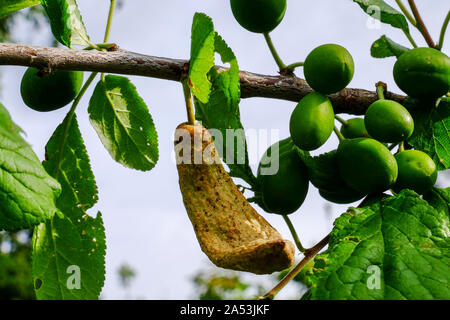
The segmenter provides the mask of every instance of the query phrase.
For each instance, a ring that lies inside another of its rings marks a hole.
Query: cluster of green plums
[[[53,71],[49,73],[43,72],[35,68],[30,67],[26,71],[22,79],[20,90],[22,98],[25,104],[32,109],[37,111],[44,112],[56,110],[63,107],[75,99],[79,92],[83,81],[83,72],[77,71]]]
[[[344,121],[340,130],[341,138],[338,148],[327,155],[335,174],[329,187],[320,185],[319,193],[326,200],[337,203],[349,203],[357,201],[370,194],[380,193],[390,189],[397,192],[403,189],[411,189],[421,194],[427,192],[435,184],[437,177],[437,167],[433,160],[424,152],[417,150],[405,150],[400,146],[395,156],[388,147],[388,142],[392,146],[401,145],[410,138],[414,130],[414,121],[408,110],[398,102],[382,98],[371,104],[363,118],[355,118]],[[266,152],[261,160],[258,170],[259,193],[260,204],[266,211],[285,215],[295,212],[305,200],[309,186],[309,177],[308,168],[299,153],[315,150],[324,145],[335,129],[335,114],[332,104],[327,95],[339,92],[349,84],[354,74],[354,62],[349,52],[338,44],[324,44],[312,50],[304,62],[304,76],[313,92],[302,98],[291,114],[289,126],[291,136],[274,144]],[[446,55],[438,50],[429,48],[417,48],[403,53],[395,64],[393,73],[396,84],[409,96],[424,101],[424,106],[448,93],[450,89],[450,60]],[[231,8],[234,16],[241,26],[252,32],[267,33],[273,30],[283,19],[286,9],[286,0],[230,0]],[[271,167],[277,152],[278,170],[273,174],[265,174],[263,169]]]
[[[340,131],[344,139],[340,142],[338,148],[327,155],[330,159],[329,164],[335,173],[329,186],[320,186],[319,193],[326,200],[341,204],[354,202],[370,194],[380,193],[389,189],[397,192],[403,189],[411,189],[421,194],[427,192],[435,184],[437,177],[437,168],[434,162],[426,153],[416,150],[405,150],[392,154],[387,143],[396,144],[406,140],[413,134],[414,122],[408,110],[395,101],[381,99],[371,105],[363,118],[355,118],[345,121]],[[266,211],[285,215],[295,212],[304,202],[309,189],[309,171],[298,152],[314,150],[323,144],[329,131],[334,128],[334,120],[329,125],[329,101],[325,100],[323,94],[312,93],[301,100],[291,117],[291,137],[280,141],[270,147],[263,156],[258,171],[261,204]],[[273,165],[266,159],[275,159],[273,154],[277,149],[279,154],[278,161],[279,170],[273,175],[262,174],[262,168]],[[317,117],[308,117],[314,112]],[[302,135],[297,134],[301,131]]]
[[[370,105],[363,118],[352,118],[343,122],[340,132],[343,138],[337,149],[328,154],[335,173],[333,183],[328,187],[321,186],[318,191],[324,199],[337,203],[350,203],[361,199],[367,195],[384,192],[389,189],[397,192],[403,189],[411,189],[422,195],[430,190],[437,180],[437,168],[435,162],[424,152],[417,150],[401,150],[394,155],[388,147],[389,142],[393,147],[408,140],[414,132],[414,121],[409,111],[401,104],[393,100],[379,99]],[[316,150],[326,142],[334,130],[335,115],[329,98],[325,95],[339,91],[346,87],[353,75],[353,62],[349,53],[342,47],[335,45],[324,45],[313,50],[305,61],[305,77],[308,83],[315,91],[302,98],[292,113],[290,120],[290,137],[271,146],[263,157],[270,157],[275,147],[279,150],[279,171],[273,175],[263,175],[261,169],[267,165],[267,158],[262,160],[258,172],[258,180],[261,186],[260,196],[263,208],[269,212],[286,215],[295,212],[304,202],[309,186],[308,169],[299,154],[299,149],[306,151]],[[399,57],[394,67],[394,78],[399,87],[409,95],[424,101],[433,101],[450,91],[450,62],[446,55],[434,49],[420,48],[408,51]],[[424,103],[424,108],[430,104]]]

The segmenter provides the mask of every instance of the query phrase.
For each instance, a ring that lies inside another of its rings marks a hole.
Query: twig
[[[417,23],[416,26],[423,36],[429,47],[433,48],[437,48],[429,33],[422,19],[415,3],[414,0],[408,0],[408,2],[415,18]]]
[[[277,293],[288,283],[297,276],[297,275],[307,263],[317,255],[328,243],[330,235],[329,234],[325,237],[321,241],[311,248],[306,250],[304,254],[304,258],[298,263],[296,267],[289,272],[276,286],[260,299],[266,300],[270,299],[270,300],[274,298]]]
[[[41,69],[49,66],[54,70],[74,70],[144,76],[175,81],[179,81],[185,65],[189,61],[150,56],[119,49],[115,51],[69,50],[62,48],[56,48],[0,43],[0,65],[11,65],[30,66]],[[296,102],[313,91],[304,80],[294,76],[270,76],[241,71],[240,75],[241,87],[241,98],[257,97],[272,98]],[[345,113],[357,115],[363,115],[369,106],[378,99],[375,92],[362,89],[347,88],[338,93],[328,96],[333,105],[335,113]],[[401,103],[406,97],[388,92],[385,98]],[[226,68],[219,66],[215,67],[220,71],[226,70]]]

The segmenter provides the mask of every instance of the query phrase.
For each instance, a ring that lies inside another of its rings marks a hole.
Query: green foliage
[[[194,284],[200,289],[199,300],[223,300],[228,299],[239,300],[245,298],[245,291],[248,289],[249,285],[245,283],[240,279],[238,275],[229,276],[225,275],[208,274],[200,273],[193,279]]]
[[[49,18],[52,32],[55,38],[62,44],[70,48],[74,45],[88,46],[90,43],[89,38],[80,13],[76,0],[41,0],[41,4],[45,9]]]
[[[409,29],[407,21],[404,15],[392,7],[382,0],[352,0],[356,3],[368,14],[384,23],[389,24],[393,27],[401,29],[409,33]],[[376,9],[379,10],[379,16],[377,13]]]
[[[2,0],[0,4],[0,17],[2,17],[9,14],[28,7],[36,5],[40,3],[40,0]]]
[[[78,126],[75,115],[73,118],[66,118],[53,134],[46,147],[46,160],[44,164],[46,170],[56,176],[62,187],[62,193],[56,204],[64,215],[56,215],[51,219],[35,228],[33,239],[33,251],[32,258],[33,278],[37,299],[97,299],[103,286],[105,275],[105,252],[106,248],[105,235],[102,218],[100,213],[94,218],[85,213],[98,201],[97,189],[87,153]],[[80,269],[80,288],[75,289],[70,286],[77,283],[73,279],[71,265]]]
[[[385,58],[394,56],[398,58],[402,54],[409,50],[409,49],[395,42],[389,38],[385,35],[383,35],[371,45],[371,56],[375,58]]]
[[[189,72],[189,83],[192,93],[200,102],[204,103],[208,102],[212,84],[208,79],[208,74],[212,67],[214,67],[214,55],[216,34],[214,30],[214,26],[211,18],[201,13],[195,13],[192,26],[191,46]]]
[[[430,203],[422,199],[412,191],[402,191],[399,195],[382,199],[369,206],[361,208],[351,208],[335,221],[329,244],[329,249],[315,258],[315,265],[308,277],[312,299],[450,299],[450,241],[448,237],[448,229],[449,221],[448,208],[441,210],[442,206],[435,208],[431,204],[442,203],[441,192],[448,198],[448,191],[438,191],[430,195]]]
[[[121,265],[118,271],[119,276],[122,287],[126,288],[130,286],[131,282],[135,279],[136,275],[136,271],[130,266],[126,264],[122,264],[124,265]]]
[[[119,76],[107,75],[104,80],[99,81],[90,100],[88,110],[92,124],[103,144],[110,154],[112,158],[123,165],[137,170],[148,171],[154,167],[158,160],[158,139],[156,130],[151,116],[145,103],[138,94],[135,87],[128,78]]]
[[[0,230],[14,230],[25,229],[44,221],[48,218],[52,217],[57,211],[55,204],[55,200],[59,195],[61,190],[59,183],[47,174],[36,155],[20,134],[20,129],[11,119],[7,110],[0,103],[0,157],[1,161],[0,170]]]
[[[33,289],[31,271],[31,237],[30,233],[27,229],[26,231],[14,232],[0,232],[0,248],[8,247],[8,250],[0,251],[0,300],[32,300],[36,298]]]
[[[201,92],[200,96],[193,90],[195,97],[196,119],[200,121],[207,128],[212,128],[220,131],[222,137],[214,137],[216,145],[220,154],[224,161],[229,167],[231,176],[241,178],[251,185],[255,184],[255,178],[250,168],[249,164],[245,134],[240,119],[239,105],[240,97],[240,87],[239,68],[236,57],[233,52],[222,38],[216,33],[214,39],[213,51],[198,48],[200,49],[195,50],[203,52],[203,61],[213,61],[207,73],[208,82],[211,83],[211,90],[209,98],[206,102],[202,102],[202,97],[207,96]],[[231,67],[227,70],[222,70],[218,71],[214,66],[214,51],[219,54],[223,63],[229,63]],[[196,14],[194,18],[194,26],[201,22],[196,22],[196,20],[202,21],[206,19],[204,15],[200,14]],[[191,66],[190,73],[199,77],[207,68],[197,71],[192,69],[192,61]],[[233,141],[227,141],[227,132],[234,134]],[[209,47],[209,42],[202,42],[203,47]],[[194,42],[191,47],[198,46]],[[192,39],[196,38],[194,33]]]
[[[415,125],[415,129],[408,143],[416,149],[426,153],[435,161],[438,170],[445,170],[450,168],[450,151],[449,147],[450,143],[450,99],[443,99],[437,107],[431,107],[425,104],[425,107],[422,102],[410,109]]]
[[[316,149],[326,142],[334,129],[334,111],[329,99],[324,96],[341,90],[352,80],[354,68],[353,59],[346,49],[337,45],[325,45],[314,49],[304,62],[305,79],[316,92],[302,99],[292,115],[290,126],[291,138],[284,140],[280,150],[280,168],[276,174],[255,178],[249,165],[245,135],[240,118],[240,79],[237,58],[224,40],[215,32],[212,19],[196,12],[192,26],[191,56],[186,81],[194,97],[196,117],[206,128],[219,130],[220,137],[214,135],[216,145],[232,176],[246,181],[255,193],[254,200],[269,212],[292,213],[305,199],[310,179],[324,199],[338,203],[350,203],[369,195],[358,208],[351,208],[335,221],[328,250],[312,259],[293,281],[309,285],[309,289],[302,299],[450,299],[450,243],[448,230],[450,215],[450,189],[429,189],[435,180],[435,172],[426,176],[426,188],[416,188],[415,182],[423,178],[423,162],[400,159],[405,154],[426,152],[440,171],[450,168],[450,100],[444,97],[437,106],[429,98],[438,98],[446,94],[450,86],[448,56],[433,49],[407,49],[384,35],[372,44],[371,55],[377,58],[398,57],[393,76],[400,87],[409,95],[426,101],[405,100],[415,122],[414,132],[407,143],[415,149],[397,154],[399,173],[395,197],[377,194],[392,186],[397,177],[397,162],[385,146],[374,139],[358,137],[369,135],[382,141],[394,141],[383,137],[358,119],[354,119],[355,128],[341,128],[346,138],[335,151],[313,157],[306,150]],[[0,230],[13,230],[34,227],[33,244],[19,242],[13,233],[0,232],[0,244],[6,240],[13,245],[10,253],[0,252],[0,298],[34,298],[33,286],[37,299],[98,299],[105,279],[105,232],[101,213],[93,217],[87,213],[98,201],[96,183],[75,114],[72,109],[53,134],[46,147],[46,159],[42,165],[21,135],[22,130],[13,122],[5,108],[0,103]],[[103,74],[89,102],[90,121],[113,159],[125,166],[143,171],[151,170],[158,160],[158,137],[152,118],[146,105],[128,78]],[[76,45],[92,46],[75,0],[40,0],[50,20],[52,32],[57,41],[70,48]],[[279,24],[286,10],[286,1],[249,1],[231,0],[232,13],[243,27],[254,32],[269,32]],[[200,275],[194,281],[202,299],[235,299],[250,298],[262,293],[260,285],[257,293],[238,275]],[[406,17],[382,0],[353,0],[368,14],[410,35]],[[2,0],[0,6],[0,39],[10,32],[5,16],[20,9],[37,4],[38,0]],[[369,108],[367,117],[377,121],[378,132],[384,134],[395,128],[394,116],[385,109],[371,117]],[[62,90],[43,88],[30,83],[27,91],[55,99]],[[125,287],[134,276],[134,270],[124,266],[119,271]],[[229,64],[229,68],[215,68],[215,52],[221,56],[221,63]],[[408,138],[413,128],[409,126],[395,142]],[[52,110],[51,103],[45,100],[38,109]],[[71,99],[77,95],[82,81],[80,77]],[[222,138],[232,131],[234,135],[232,142]],[[427,51],[406,62],[412,53]],[[429,168],[434,165],[424,153]],[[403,189],[413,189],[423,194],[423,198],[412,191]],[[32,248],[32,262],[27,261]]]
[[[253,300],[255,297],[263,295],[264,291],[267,289],[257,281],[250,281],[242,276],[242,273],[230,271],[200,271],[193,277],[192,281],[195,287],[195,298],[202,300]],[[276,280],[275,277],[269,280]]]

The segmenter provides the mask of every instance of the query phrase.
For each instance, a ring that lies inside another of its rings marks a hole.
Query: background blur
[[[150,109],[159,135],[160,157],[158,164],[151,172],[144,173],[124,168],[112,160],[90,125],[86,110],[92,88],[85,96],[77,110],[81,130],[87,147],[98,186],[100,200],[92,212],[99,210],[103,213],[107,237],[106,280],[101,299],[177,299],[227,297],[248,297],[268,289],[276,282],[276,276],[253,276],[249,274],[225,273],[214,266],[201,251],[183,205],[178,186],[177,172],[172,159],[172,137],[176,126],[186,120],[182,86],[175,82],[139,77],[130,77]],[[221,35],[236,54],[241,70],[271,75],[277,74],[277,67],[270,54],[262,35],[250,33],[241,27],[232,16],[229,1],[185,0],[150,1],[146,0],[122,0],[116,12],[110,39],[124,49],[155,56],[188,59],[190,50],[190,35],[192,19],[195,12],[204,12],[213,19],[216,31]],[[273,42],[285,63],[303,61],[312,48],[325,43],[337,43],[347,48],[355,59],[355,75],[350,86],[373,90],[377,80],[386,82],[390,91],[400,93],[393,80],[392,73],[394,58],[380,60],[370,57],[370,45],[383,34],[408,47],[409,43],[401,31],[384,24],[374,24],[352,0],[329,0],[307,1],[289,0],[285,18],[276,30],[271,33]],[[28,141],[42,160],[44,155],[44,147],[56,127],[63,119],[70,106],[51,113],[38,113],[26,107],[20,98],[19,87],[24,68],[20,67],[0,66],[1,85],[0,100],[10,112],[13,118],[26,132]],[[331,231],[333,220],[348,207],[328,203],[321,199],[314,187],[310,185],[310,192],[304,205],[291,218],[305,246],[312,246]],[[288,122],[295,103],[261,98],[243,99],[240,105],[242,123],[246,129],[279,129],[280,139],[289,136]],[[51,33],[44,17],[32,9],[16,14],[9,22],[10,41],[36,45],[53,45]],[[102,42],[110,0],[77,0],[92,43]],[[417,0],[417,4],[432,35],[436,41],[449,6],[447,0]],[[27,238],[27,234],[9,235],[0,233],[0,251],[6,253],[19,248],[21,253]],[[287,238],[292,239],[282,217],[264,213],[258,208],[260,213]],[[293,282],[277,298],[299,298],[304,289]],[[316,154],[335,148],[338,140],[333,136]],[[448,186],[449,171],[440,175],[439,184]],[[27,274],[18,270],[25,293],[27,289]],[[416,30],[411,31],[419,46],[426,45]],[[443,51],[448,54],[450,42],[447,38]],[[295,74],[304,77],[300,67]],[[395,7],[395,1],[385,1]],[[5,280],[0,273],[0,283]],[[260,156],[266,150],[258,150]],[[0,269],[3,260],[0,255]]]

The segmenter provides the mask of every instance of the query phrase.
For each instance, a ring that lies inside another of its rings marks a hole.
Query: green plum
[[[340,131],[343,136],[348,139],[364,137],[369,137],[369,135],[365,126],[363,118],[353,118],[346,121],[347,123],[342,125]]]
[[[240,25],[249,31],[256,33],[268,33],[277,27],[284,17],[287,5],[286,0],[231,0],[230,2],[233,15]]]
[[[304,72],[305,78],[310,87],[323,94],[330,94],[338,92],[345,88],[349,84],[353,77],[354,71],[354,62],[350,53],[342,46],[335,44],[326,44],[318,47],[311,51],[307,57],[304,64]]]
[[[28,68],[22,79],[20,91],[24,103],[29,107],[34,110],[43,112],[56,110],[66,105],[76,97],[81,87],[83,80],[83,72],[77,71],[54,71],[47,75],[41,76],[38,69],[32,68]]]
[[[364,119],[365,126],[370,136],[381,142],[385,142],[396,143],[407,140],[412,134],[414,130],[414,122],[412,117],[408,110],[396,101],[382,99],[371,104],[366,113]]]
[[[394,155],[398,165],[398,178],[393,190],[398,191],[402,189],[410,189],[415,191],[420,194],[423,194],[433,187],[437,179],[437,168],[435,162],[424,152],[417,150],[406,150]]]
[[[352,188],[366,194],[382,192],[390,188],[396,181],[398,174],[397,162],[386,146],[376,140],[369,138],[356,138],[354,139],[347,139],[341,142],[338,147],[337,156],[339,171],[344,181]]]
[[[260,195],[262,199],[262,207],[268,212],[284,215],[290,214],[296,211],[303,203],[308,192],[309,185],[309,181],[307,169],[294,147],[290,141],[286,143],[292,146],[279,146],[280,150],[278,159],[272,158],[270,164],[267,157],[271,157],[272,150],[274,145],[267,150],[261,161],[258,171],[258,181],[260,185]],[[263,167],[273,166],[274,161],[278,161],[278,165],[275,171],[270,174],[264,174]]]
[[[300,101],[292,113],[290,119],[290,133],[293,141],[300,149],[308,151],[317,149],[327,141],[334,129],[334,111],[331,102],[325,95],[315,92],[309,94],[302,99]]]
[[[450,58],[442,52],[432,48],[415,48],[404,53],[400,56],[394,66],[393,73],[395,81],[399,88],[411,97],[425,100],[438,98],[448,93],[450,89]]]

